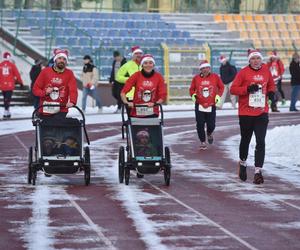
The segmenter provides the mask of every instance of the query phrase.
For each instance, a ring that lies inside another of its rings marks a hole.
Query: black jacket
[[[220,67],[220,74],[222,81],[225,85],[231,83],[234,79],[237,73],[237,71],[236,67],[232,65],[228,62],[224,65],[222,64]]]
[[[114,60],[112,66],[111,74],[109,80],[110,83],[112,83],[116,82],[115,77],[115,66],[116,60]],[[126,58],[124,56],[121,62],[120,67],[127,62]]]
[[[31,88],[32,88],[36,80],[42,69],[40,64],[38,65],[33,65],[31,69],[29,75],[30,73],[31,84]]]
[[[292,61],[290,64],[289,68],[291,76],[291,85],[300,85],[300,65],[298,61],[298,63],[293,60]]]

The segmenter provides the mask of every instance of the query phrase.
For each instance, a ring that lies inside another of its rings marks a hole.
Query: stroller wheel
[[[31,169],[32,181],[32,185],[36,185],[37,171],[32,168]]]
[[[84,172],[84,176],[85,184],[87,187],[90,183],[90,166],[86,166]]]
[[[124,173],[125,157],[125,151],[123,146],[122,145],[119,149],[119,183],[123,183],[124,179]]]
[[[130,174],[130,170],[127,166],[125,169],[125,185],[128,185],[129,184]]]
[[[171,171],[171,166],[170,151],[168,147],[165,147],[165,159],[164,176],[165,183],[168,187],[170,185]]]
[[[27,180],[28,184],[31,184],[32,176],[32,172],[31,167],[32,169],[31,165],[32,167],[32,161],[33,157],[32,156],[33,150],[31,146],[29,149],[28,165],[28,173]]]

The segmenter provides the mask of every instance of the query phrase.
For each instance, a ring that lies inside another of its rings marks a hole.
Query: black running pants
[[[265,138],[269,119],[268,118],[268,113],[264,113],[258,116],[239,116],[239,120],[241,137],[239,152],[240,160],[246,161],[248,156],[249,146],[253,133],[253,131],[256,139],[255,156],[255,167],[263,167],[265,155]]]
[[[196,120],[197,126],[196,124],[198,136],[201,142],[205,142],[206,140],[205,125],[206,123],[207,133],[208,135],[212,134],[215,129],[216,119],[216,108],[214,105],[212,108],[212,112],[205,112],[199,111],[199,104],[195,104],[195,110]]]

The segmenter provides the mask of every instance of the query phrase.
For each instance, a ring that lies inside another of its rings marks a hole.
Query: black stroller
[[[84,135],[89,146],[89,140],[85,126],[85,118],[83,113],[76,105],[71,108],[76,108],[82,116],[82,121],[75,118],[70,118],[60,119],[54,118],[40,119],[37,115],[38,110],[43,107],[55,107],[52,105],[43,105],[35,109],[32,115],[32,122],[35,127],[36,141],[35,146],[29,148],[28,180],[28,184],[36,185],[37,171],[43,171],[46,176],[65,174],[73,174],[79,171],[84,171],[84,177],[85,185],[89,185],[90,181],[90,151],[88,146],[84,147]],[[57,107],[60,105],[54,105]]]
[[[170,151],[168,147],[164,147],[163,140],[163,112],[161,104],[155,104],[155,106],[159,106],[160,112],[160,118],[156,117],[152,118],[142,118],[128,117],[127,121],[125,121],[124,112],[124,105],[122,108],[122,136],[124,140],[125,135],[124,130],[126,130],[126,137],[127,141],[126,152],[126,161],[125,158],[125,149],[122,145],[119,149],[119,182],[123,183],[125,177],[125,184],[128,185],[130,177],[130,170],[137,170],[137,177],[143,177],[144,174],[155,174],[163,170],[165,183],[168,187],[170,185],[171,169]],[[147,109],[147,106],[143,105],[135,105],[135,107],[142,108]]]

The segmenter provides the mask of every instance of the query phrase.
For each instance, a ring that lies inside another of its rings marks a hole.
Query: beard
[[[65,69],[65,63],[64,62],[60,62],[56,64],[56,67],[61,70]]]

